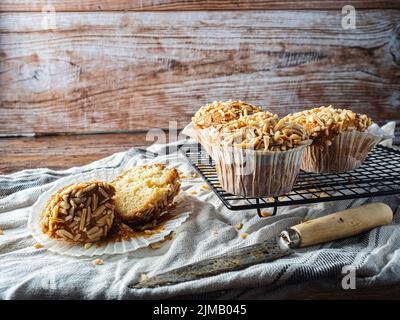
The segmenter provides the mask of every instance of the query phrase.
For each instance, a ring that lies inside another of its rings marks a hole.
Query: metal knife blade
[[[228,253],[194,263],[145,279],[134,285],[129,285],[128,287],[137,289],[140,288],[152,288],[162,286],[175,284],[194,280],[219,274],[225,272],[243,269],[249,266],[260,263],[267,262],[292,253],[293,251],[289,242],[281,235],[272,238],[262,243],[249,246],[232,251]]]

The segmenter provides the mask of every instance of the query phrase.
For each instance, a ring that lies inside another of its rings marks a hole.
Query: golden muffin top
[[[244,149],[248,149],[270,151],[285,151],[309,143],[309,138],[305,129],[300,124],[287,122],[283,119],[279,120],[278,116],[269,112],[259,112],[230,122],[222,127],[214,140],[222,146],[231,146]]]
[[[215,101],[211,103],[201,107],[196,113],[192,119],[195,126],[202,129],[212,127],[216,127],[227,123],[233,120],[262,111],[262,108],[237,100],[230,100],[228,101]]]
[[[350,110],[345,109],[335,108],[332,106],[325,107],[323,106],[287,115],[284,119],[291,122],[295,122],[302,125],[316,145],[329,146],[337,135],[343,132],[352,131],[357,131],[364,132],[372,123],[371,118],[364,114],[358,114]]]

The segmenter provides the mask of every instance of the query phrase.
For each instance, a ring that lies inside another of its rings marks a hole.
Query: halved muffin
[[[157,163],[152,165],[143,165],[132,168],[125,171],[112,182],[116,190],[114,198],[116,212],[122,221],[134,226],[145,224],[159,217],[172,203],[175,197],[180,192],[180,184],[179,173],[175,168],[169,169],[162,164]]]
[[[46,204],[43,210],[41,218],[41,228],[43,233],[54,239],[62,239],[72,242],[80,242],[87,243],[99,241],[106,238],[114,222],[114,205],[112,197],[114,196],[115,190],[113,186],[105,182],[96,180],[85,182],[72,184],[62,188],[56,192]]]

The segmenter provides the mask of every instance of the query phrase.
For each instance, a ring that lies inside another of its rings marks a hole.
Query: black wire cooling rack
[[[241,210],[256,209],[259,216],[265,216],[260,209],[267,208],[273,208],[273,212],[269,215],[274,215],[279,206],[283,206],[304,204],[360,198],[400,194],[400,151],[390,148],[378,145],[369,155],[360,168],[349,172],[338,174],[318,174],[301,171],[294,186],[293,190],[289,193],[278,197],[260,198],[255,198],[239,196],[229,193],[222,189],[219,183],[215,167],[215,163],[199,144],[191,145],[186,144],[179,146],[180,150],[188,160],[191,165],[205,181],[211,189],[228,209],[233,210]]]

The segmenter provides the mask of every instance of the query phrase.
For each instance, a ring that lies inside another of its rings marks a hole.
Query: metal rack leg
[[[262,218],[267,217],[269,216],[264,216],[263,217],[262,212],[260,208],[255,209],[257,210],[257,212],[258,216]],[[277,212],[278,206],[275,205],[273,208],[273,212],[271,216],[275,216]],[[256,199],[256,204],[258,205],[259,203],[259,199]]]

